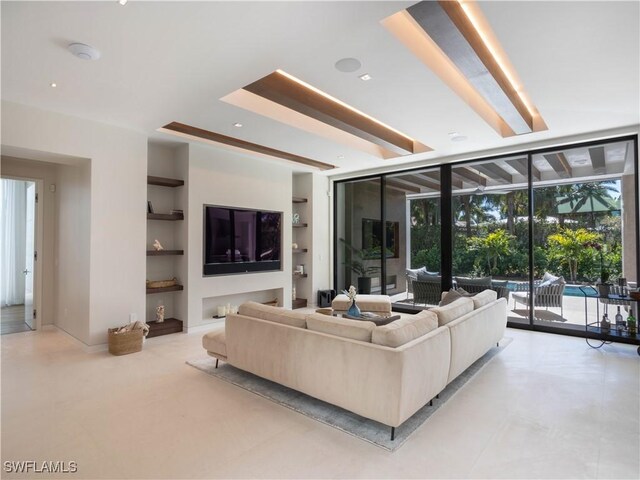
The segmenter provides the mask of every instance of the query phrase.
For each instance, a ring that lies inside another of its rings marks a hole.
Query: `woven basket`
[[[177,280],[174,276],[174,278],[167,280],[149,281],[148,279],[146,282],[146,288],[161,288],[174,286],[177,284]]]
[[[108,349],[110,354],[117,355],[124,355],[141,351],[143,342],[143,329],[138,329],[117,333],[118,328],[108,329]]]

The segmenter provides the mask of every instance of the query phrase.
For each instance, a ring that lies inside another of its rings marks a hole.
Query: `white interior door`
[[[36,238],[35,234],[36,228],[36,184],[33,182],[26,182],[26,227],[25,244],[26,244],[24,277],[25,285],[25,321],[30,328],[34,329],[34,306],[35,302],[34,297],[34,270],[35,244]]]

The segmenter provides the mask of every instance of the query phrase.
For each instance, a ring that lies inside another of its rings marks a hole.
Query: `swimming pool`
[[[580,289],[580,285],[569,285],[569,284],[565,286],[563,296],[580,297],[585,297]],[[507,288],[512,291],[516,291],[516,285],[523,282],[513,282],[509,281],[507,284]],[[588,295],[593,295],[593,296],[597,295],[597,292],[591,289],[586,289]]]

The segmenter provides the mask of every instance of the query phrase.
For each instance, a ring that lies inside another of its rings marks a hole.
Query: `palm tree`
[[[586,205],[589,210],[589,223],[591,228],[596,228],[595,215],[596,205],[610,205],[613,198],[612,193],[619,193],[617,186],[617,182],[612,180],[573,184],[571,189],[566,193],[565,198],[560,201],[557,205],[569,204],[572,212],[577,213]]]

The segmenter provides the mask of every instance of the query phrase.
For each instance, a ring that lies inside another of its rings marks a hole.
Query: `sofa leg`
[[[430,402],[430,406],[433,406],[433,399],[431,399]]]
[[[216,359],[215,368],[217,369],[218,367],[219,359]]]
[[[439,392],[438,395],[437,393],[435,398],[437,399],[441,398],[439,396]]]
[[[391,427],[391,441],[394,441],[395,437],[395,427]]]
[[[499,342],[500,341],[496,342],[496,346],[499,347]]]

